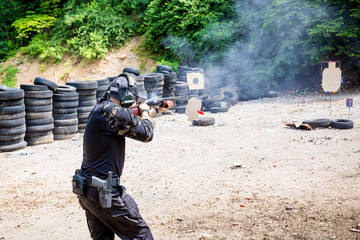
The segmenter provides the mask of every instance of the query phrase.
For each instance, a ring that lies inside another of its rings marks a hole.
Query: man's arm
[[[106,120],[113,131],[114,132],[120,135],[144,142],[148,142],[152,140],[153,137],[154,123],[150,117],[146,117],[146,112],[141,115],[145,115],[141,119],[133,114],[131,109],[124,108],[111,102],[105,102],[99,105],[98,110],[103,118]]]

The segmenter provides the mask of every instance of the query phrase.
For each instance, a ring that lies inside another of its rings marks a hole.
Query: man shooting
[[[138,106],[139,110],[139,116],[134,115],[133,108],[136,106],[139,95],[136,82],[129,74],[123,73],[113,81],[109,88],[108,93],[94,109],[90,115],[86,126],[83,138],[83,160],[81,168],[73,178],[73,190],[79,197],[80,204],[85,211],[88,227],[92,238],[101,240],[114,239],[115,234],[122,239],[126,240],[135,239],[144,239],[148,240],[153,238],[149,227],[140,214],[136,203],[132,197],[126,193],[124,186],[120,185],[122,172],[124,166],[125,148],[125,137],[127,137],[144,142],[148,142],[152,140],[153,136],[154,124],[151,118],[159,111],[166,111],[173,106],[173,101],[166,101],[166,107],[150,108],[147,104],[143,103]]]

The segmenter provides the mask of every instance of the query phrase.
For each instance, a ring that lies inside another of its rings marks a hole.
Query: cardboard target
[[[194,98],[190,98],[192,99],[189,99],[188,104],[186,108],[185,114],[188,116],[188,120],[191,122],[195,119],[197,119],[199,115],[198,111],[200,111],[202,105],[202,101],[198,99]]]
[[[329,67],[324,69],[323,71],[322,86],[323,90],[326,92],[334,92],[338,91],[341,85],[341,72],[340,68],[336,68],[336,62],[329,62]]]
[[[195,90],[204,89],[204,76],[203,74],[198,72],[193,72],[195,73],[187,73],[187,82],[190,90]]]

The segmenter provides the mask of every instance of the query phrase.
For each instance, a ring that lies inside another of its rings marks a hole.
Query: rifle
[[[185,96],[178,96],[174,97],[170,97],[160,98],[161,97],[155,98],[157,97],[149,99],[143,101],[142,103],[144,103],[150,106],[151,107],[162,107],[166,108],[167,106],[166,101],[172,101],[179,100],[185,98]],[[137,105],[134,109],[133,107],[133,114],[137,116],[139,115],[139,108]]]

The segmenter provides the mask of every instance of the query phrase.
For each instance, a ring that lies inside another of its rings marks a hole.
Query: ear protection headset
[[[121,86],[114,86],[110,87],[110,91],[115,92],[117,92],[119,95],[119,99],[121,106],[125,107],[125,108],[129,107],[135,102],[136,98],[136,96],[128,90],[135,87],[134,79],[127,73],[123,73],[118,76],[119,77],[125,77],[127,80],[127,86],[128,87],[124,88]]]

